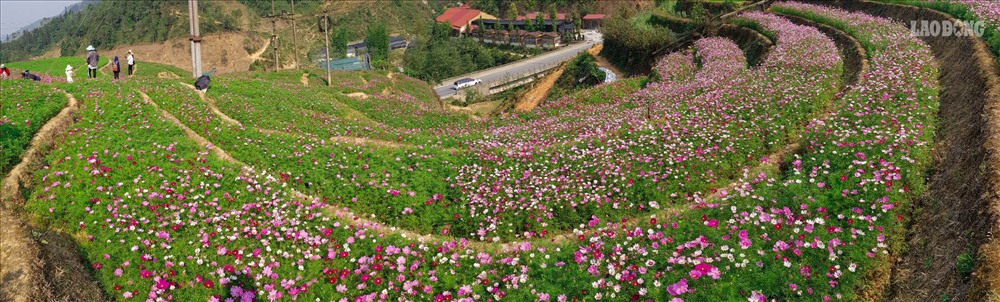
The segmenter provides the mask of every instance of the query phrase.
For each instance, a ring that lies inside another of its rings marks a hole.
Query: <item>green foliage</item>
[[[976,255],[975,251],[966,251],[959,255],[956,260],[956,268],[959,274],[964,281],[968,281],[971,277],[972,273],[974,272],[978,256]]]
[[[558,11],[556,6],[554,5],[556,4],[550,4],[548,7],[548,16],[553,25],[554,25],[558,18],[558,14],[557,16]]]
[[[270,14],[272,10],[272,1],[248,0],[240,0],[239,2],[247,6],[256,15]],[[304,1],[300,0],[295,2],[295,12],[300,15],[304,12],[310,12],[319,11],[323,3],[322,1]],[[273,0],[275,14],[283,11],[292,12],[291,1],[287,0]]]
[[[563,73],[556,81],[549,95],[550,100],[574,91],[591,87],[602,83],[605,78],[605,72],[599,69],[596,63],[596,59],[587,52],[583,52],[567,64]]]
[[[415,47],[408,49],[403,59],[404,66],[407,74],[426,81],[437,82],[441,80],[477,70],[493,67],[519,60],[523,55],[535,55],[541,50],[516,47],[505,45],[484,45],[471,38],[454,39],[449,36],[451,28],[446,24],[438,24],[432,28],[430,33],[419,38]]]
[[[389,37],[387,29],[384,23],[370,24],[366,32],[365,41],[368,53],[371,57],[374,66],[379,66],[386,64],[389,56]]]
[[[64,76],[65,67],[69,65],[78,71],[78,75],[86,76],[86,66],[85,57],[64,57],[49,59],[15,62],[7,63],[6,66],[12,69],[29,70],[33,73],[47,74],[60,77]],[[104,66],[109,60],[108,56],[102,55],[99,62],[99,66]]]
[[[512,5],[522,9],[523,12],[531,12],[544,10],[551,6],[554,6],[561,11],[573,9],[574,10],[588,12],[593,12],[596,4],[601,1],[596,0],[474,0],[470,1],[463,1],[472,7],[498,17],[504,16],[504,14]]]
[[[345,27],[337,27],[336,29],[331,31],[330,44],[330,54],[331,58],[338,58],[345,54],[347,47],[348,42],[352,39]]]
[[[511,21],[515,20],[519,14],[516,3],[512,3],[511,5],[510,3],[510,9],[508,10],[507,19]],[[509,22],[511,23],[508,23],[508,30],[512,31],[516,28],[515,27],[513,22]]]
[[[3,86],[0,90],[0,99],[4,100],[0,105],[0,147],[0,175],[6,175],[17,163],[34,135],[50,118],[54,116],[66,105],[67,99],[62,93],[46,85],[37,82],[24,80],[5,80]]]
[[[667,28],[674,32],[683,32],[691,30],[700,25],[696,20],[681,18],[662,11],[657,11],[650,14],[648,21],[649,23],[658,26]]]
[[[536,15],[535,23],[541,32],[545,30],[545,23],[544,18],[541,14],[537,14],[539,15]]]
[[[652,64],[654,59],[652,54],[661,48],[673,42],[675,38],[672,32],[667,28],[643,22],[637,22],[632,18],[637,16],[637,12],[630,7],[622,4],[615,13],[605,23],[602,27],[604,42],[602,54],[615,64],[627,70],[647,70]]]
[[[464,91],[465,95],[464,104],[462,105],[467,105],[477,103],[485,100],[482,94],[476,89],[468,89]]]

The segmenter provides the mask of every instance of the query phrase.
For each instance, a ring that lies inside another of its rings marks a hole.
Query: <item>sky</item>
[[[50,17],[62,13],[65,7],[80,2],[79,0],[0,0],[0,37],[4,37],[9,34],[17,31],[23,27],[45,17]]]

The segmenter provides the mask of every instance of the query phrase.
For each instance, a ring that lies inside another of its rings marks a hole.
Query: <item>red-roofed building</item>
[[[603,21],[607,16],[603,14],[588,14],[582,17],[582,29],[599,29]]]
[[[454,32],[461,34],[470,32],[473,25],[473,22],[479,19],[485,19],[496,20],[496,17],[481,11],[473,9],[468,6],[463,4],[458,7],[449,8],[436,18],[436,22],[441,23],[447,22],[451,25]]]

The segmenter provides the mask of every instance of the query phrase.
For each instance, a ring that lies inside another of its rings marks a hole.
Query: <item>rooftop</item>
[[[458,7],[449,8],[435,19],[438,23],[449,22],[453,28],[457,29],[466,25],[475,18],[480,15],[481,11],[473,9],[468,6],[463,4]]]

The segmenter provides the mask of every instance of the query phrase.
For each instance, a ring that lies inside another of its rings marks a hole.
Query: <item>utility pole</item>
[[[329,25],[329,16],[325,8],[323,11],[323,34],[325,38],[325,42],[326,46],[325,51],[325,64],[324,68],[326,69],[328,86],[330,86],[332,81],[330,67],[330,58],[329,54],[330,50],[329,36],[330,32]]]
[[[296,33],[295,10],[295,1],[291,0],[291,14],[290,18],[292,22],[293,38],[293,51],[294,65],[297,69],[299,67],[298,60],[297,34]]]
[[[293,37],[293,61],[294,61],[293,65],[298,66],[297,43],[294,12],[294,2],[292,2],[292,8],[293,12],[289,15],[288,11],[282,10],[279,15],[275,11],[274,1],[272,0],[272,13],[262,15],[262,17],[269,19],[272,24],[271,44],[274,53],[275,71],[280,70],[280,65],[278,53],[279,46],[278,39],[276,32],[276,22],[280,19],[292,21]]]
[[[199,31],[198,8],[198,0],[189,0],[189,18],[191,35],[189,39],[191,43],[191,50],[193,67],[192,71],[195,78],[199,77],[202,73],[201,54],[201,46],[200,48],[201,39]]]
[[[278,54],[278,48],[276,30],[276,26],[277,16],[275,13],[274,0],[271,1],[272,7],[272,12],[269,14],[265,14],[261,17],[267,18],[271,21],[272,25],[272,34],[270,38],[270,44],[272,47],[274,58],[274,71],[278,71],[280,68]]]

